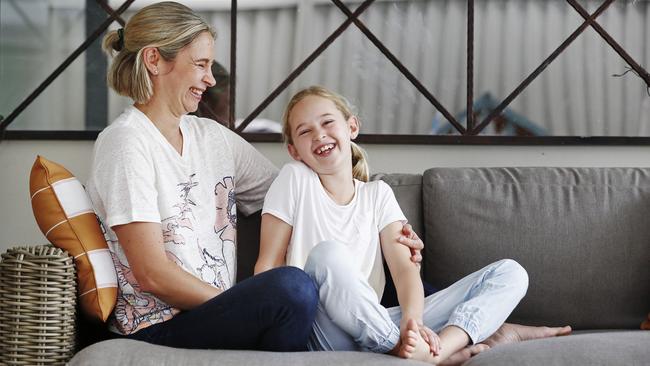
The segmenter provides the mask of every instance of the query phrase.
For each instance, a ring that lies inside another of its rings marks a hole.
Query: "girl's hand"
[[[423,325],[419,325],[419,329],[421,337],[429,344],[431,352],[434,356],[438,356],[440,351],[440,339],[438,335],[429,328]]]
[[[402,228],[402,235],[399,237],[398,242],[410,248],[411,254],[411,261],[415,263],[419,267],[421,264],[422,258],[421,251],[424,247],[424,243],[412,229],[411,225],[407,223]]]

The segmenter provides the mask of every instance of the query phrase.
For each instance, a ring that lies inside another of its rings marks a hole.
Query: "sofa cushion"
[[[117,279],[111,255],[91,203],[82,185],[70,172],[60,165],[38,156],[32,168],[30,178],[30,193],[33,212],[39,227],[47,239],[56,246],[66,251],[74,257],[77,274],[77,284],[81,309],[93,320],[106,321],[115,306],[117,291]]]
[[[210,365],[231,366],[250,365],[271,366],[304,365],[315,366],[324,365],[377,366],[397,364],[407,366],[428,365],[421,362],[398,359],[388,355],[364,352],[274,352],[252,351],[218,350],[201,350],[179,349],[169,347],[154,345],[139,341],[124,339],[116,339],[95,344],[86,348],[74,356],[68,365],[72,366],[81,365],[105,366],[122,365],[154,365],[158,366],[169,365]]]
[[[443,287],[492,262],[504,258],[514,258],[528,270],[530,281],[528,292],[509,320],[528,324],[561,325],[570,324],[576,329],[593,329],[604,328],[637,329],[646,315],[650,297],[650,226],[647,221],[650,204],[650,169],[618,168],[434,168],[425,172],[423,178],[423,204],[426,239],[425,278],[437,286]]]
[[[515,366],[536,366],[597,365],[610,366],[647,365],[650,358],[650,332],[640,331],[628,331],[626,332],[604,332],[543,339],[499,346],[484,352],[466,362],[463,366],[482,366],[486,365]]]

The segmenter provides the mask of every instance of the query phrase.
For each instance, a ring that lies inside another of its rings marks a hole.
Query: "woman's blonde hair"
[[[316,96],[328,99],[334,103],[336,107],[343,115],[346,120],[355,115],[353,108],[346,98],[321,86],[312,86],[299,91],[293,96],[286,107],[282,118],[283,126],[283,137],[286,143],[293,144],[291,133],[291,127],[289,123],[290,114],[295,105],[308,96]],[[366,183],[369,179],[369,168],[365,151],[351,140],[352,161],[353,177]],[[359,128],[362,123],[358,120]]]
[[[117,52],[108,72],[107,79],[108,85],[121,95],[130,97],[137,103],[146,103],[153,95],[152,81],[143,62],[142,49],[149,47],[157,48],[162,58],[167,61],[172,61],[180,50],[191,43],[203,32],[208,32],[213,38],[217,35],[205,21],[186,6],[175,2],[161,2],[144,7],[129,20],[123,29],[109,31],[103,39],[102,47],[107,54],[112,55]]]

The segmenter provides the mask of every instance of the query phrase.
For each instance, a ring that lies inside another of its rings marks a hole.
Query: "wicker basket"
[[[65,364],[71,357],[75,348],[75,311],[76,295],[75,272],[72,258],[65,252],[50,245],[12,248],[2,255],[0,266],[0,364],[13,365],[50,365]]]

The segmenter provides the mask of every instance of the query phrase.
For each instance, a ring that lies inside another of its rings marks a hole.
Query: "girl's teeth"
[[[332,144],[328,144],[318,149],[317,153],[320,154],[328,150],[330,150],[334,147],[333,146]]]

